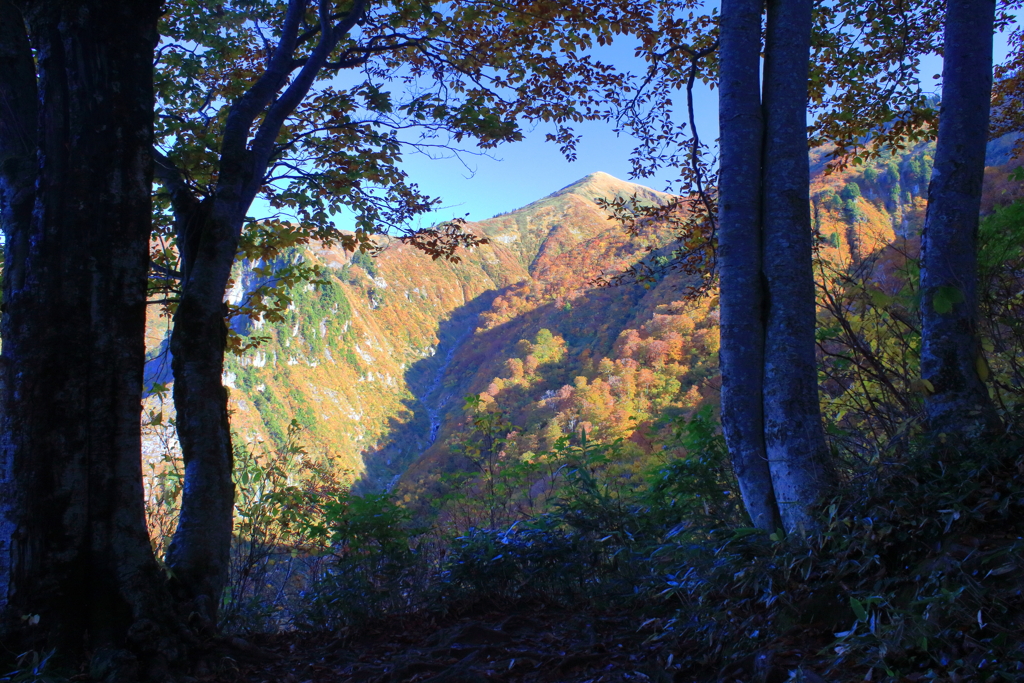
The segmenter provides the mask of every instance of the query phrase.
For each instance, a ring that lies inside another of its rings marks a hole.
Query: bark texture
[[[763,390],[766,452],[783,525],[788,534],[814,527],[810,507],[830,481],[820,414],[815,349],[815,305],[812,260],[812,230],[810,217],[807,124],[808,79],[812,12],[812,0],[768,0],[764,74],[763,219],[763,268],[767,287]]]
[[[37,94],[33,58],[24,20],[19,9],[7,0],[0,0],[0,226],[5,232],[4,300],[9,300],[8,289],[23,287],[25,256],[35,194],[34,187],[37,165],[36,142]],[[17,532],[23,493],[14,477],[14,453],[7,445],[5,427],[0,433],[0,610],[6,607],[12,570],[12,543]],[[6,395],[6,355],[0,355],[0,396]],[[4,427],[3,416],[0,412],[0,427]]]
[[[948,0],[945,20],[943,85],[938,136],[925,225],[922,237],[921,285],[922,295],[922,334],[921,373],[935,390],[926,398],[926,409],[931,431],[963,437],[998,428],[998,421],[986,386],[979,375],[980,351],[977,336],[977,236],[988,128],[992,74],[992,43],[995,0]]]
[[[758,151],[762,148],[763,132],[760,92],[760,61],[762,0],[723,0],[721,9],[719,59],[719,111],[721,166],[719,179],[718,238],[718,263],[722,285],[720,294],[721,334],[720,366],[722,375],[721,406],[723,430],[746,509],[755,527],[772,531],[781,525],[765,449],[763,392],[764,334],[761,226],[761,160]]]
[[[56,647],[61,654],[122,652],[107,658],[110,670],[125,678],[136,676],[134,659],[120,648],[144,649],[159,662],[177,658],[174,642],[160,635],[171,608],[150,545],[144,517],[140,433],[146,290],[151,216],[153,83],[152,64],[160,2],[107,0],[19,3],[0,0],[0,155],[0,201],[6,245],[2,331],[0,441],[0,511],[0,571],[4,576],[3,630],[22,647]],[[35,51],[35,69],[27,50],[29,34]],[[162,667],[149,665],[146,672],[159,676]],[[20,618],[38,614],[38,625]]]

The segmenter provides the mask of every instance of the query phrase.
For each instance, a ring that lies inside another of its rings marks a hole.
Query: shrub
[[[317,571],[319,560],[306,528],[310,521],[320,517],[319,500],[348,489],[319,463],[310,462],[301,440],[302,426],[294,419],[288,427],[285,443],[270,451],[261,444],[235,446],[235,532],[232,546],[229,580],[220,614],[223,627],[234,631],[253,632],[271,631],[292,627],[302,598],[301,590]]]
[[[364,270],[370,277],[375,278],[377,277],[377,265],[372,256],[362,250],[358,250],[353,253],[351,260],[352,265],[358,266]]]
[[[840,192],[840,196],[844,201],[849,202],[857,199],[861,197],[861,190],[859,184],[856,182],[852,181],[847,183],[846,183]]]
[[[422,590],[417,584],[426,566],[413,542],[416,531],[410,524],[410,513],[396,504],[389,494],[355,495],[348,491],[343,491],[319,501],[316,517],[302,520],[304,534],[317,548],[316,553],[321,560],[316,573],[303,591],[304,607],[299,615],[299,625],[308,628],[336,629],[356,626],[391,614],[408,612],[418,608]]]
[[[515,523],[508,530],[472,529],[465,535],[454,540],[439,578],[437,603],[452,609],[467,609],[484,603],[490,606],[503,607],[522,601],[544,602],[565,605],[571,603],[587,592],[597,573],[595,558],[596,549],[593,539],[565,526],[557,516],[547,516],[524,523]]]
[[[842,207],[842,203],[835,191],[829,188],[822,191],[816,196],[816,198],[820,206],[828,210],[837,211]]]

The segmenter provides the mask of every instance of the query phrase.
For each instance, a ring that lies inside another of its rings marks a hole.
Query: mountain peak
[[[591,200],[600,199],[613,200],[617,198],[629,198],[636,194],[639,199],[660,203],[668,199],[670,195],[642,185],[619,179],[603,171],[596,171],[565,187],[551,194],[546,199],[572,194]]]

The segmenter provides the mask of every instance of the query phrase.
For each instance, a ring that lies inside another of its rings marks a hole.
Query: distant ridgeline
[[[331,249],[311,249],[290,255],[326,269],[323,283],[298,285],[282,321],[253,323],[237,330],[265,338],[256,348],[228,358],[224,378],[231,395],[233,428],[239,441],[284,442],[293,419],[304,427],[300,439],[309,453],[328,458],[364,490],[395,487],[409,498],[431,490],[441,473],[466,466],[456,447],[467,431],[464,397],[480,395],[479,409],[502,411],[514,428],[507,446],[521,457],[547,449],[558,437],[585,429],[597,439],[624,438],[642,451],[655,419],[717,400],[717,298],[710,294],[696,301],[683,301],[681,275],[670,272],[645,285],[594,287],[596,277],[615,275],[642,258],[665,260],[673,234],[668,228],[646,225],[633,240],[593,200],[636,196],[645,203],[663,203],[670,196],[597,172],[521,209],[466,226],[490,239],[490,244],[463,254],[461,264],[433,260],[408,246],[393,243],[377,258]],[[813,153],[812,216],[820,237],[820,255],[831,261],[856,263],[899,236],[912,238],[922,226],[934,145],[921,144],[900,154],[826,176],[824,152]],[[155,355],[147,376],[166,383],[170,376],[158,373],[162,328],[155,320],[150,342]],[[988,205],[1000,200],[1008,167],[990,168]],[[258,285],[252,264],[242,264],[233,298]]]

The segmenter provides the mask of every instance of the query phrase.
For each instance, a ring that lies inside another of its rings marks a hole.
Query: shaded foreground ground
[[[202,681],[226,681],[252,683],[484,683],[488,682],[559,683],[610,683],[624,681],[649,681],[657,683],[702,681],[783,683],[799,668],[804,682],[813,683],[825,680],[800,665],[823,646],[807,634],[794,634],[792,647],[785,647],[786,638],[776,641],[774,651],[734,663],[722,670],[681,670],[673,662],[695,654],[696,644],[670,638],[658,639],[662,624],[658,618],[639,622],[630,615],[579,610],[570,612],[548,607],[522,607],[510,612],[492,611],[446,621],[405,619],[383,624],[349,636],[297,633],[258,637],[253,642],[267,653],[265,661],[221,662],[218,673],[198,677]]]

